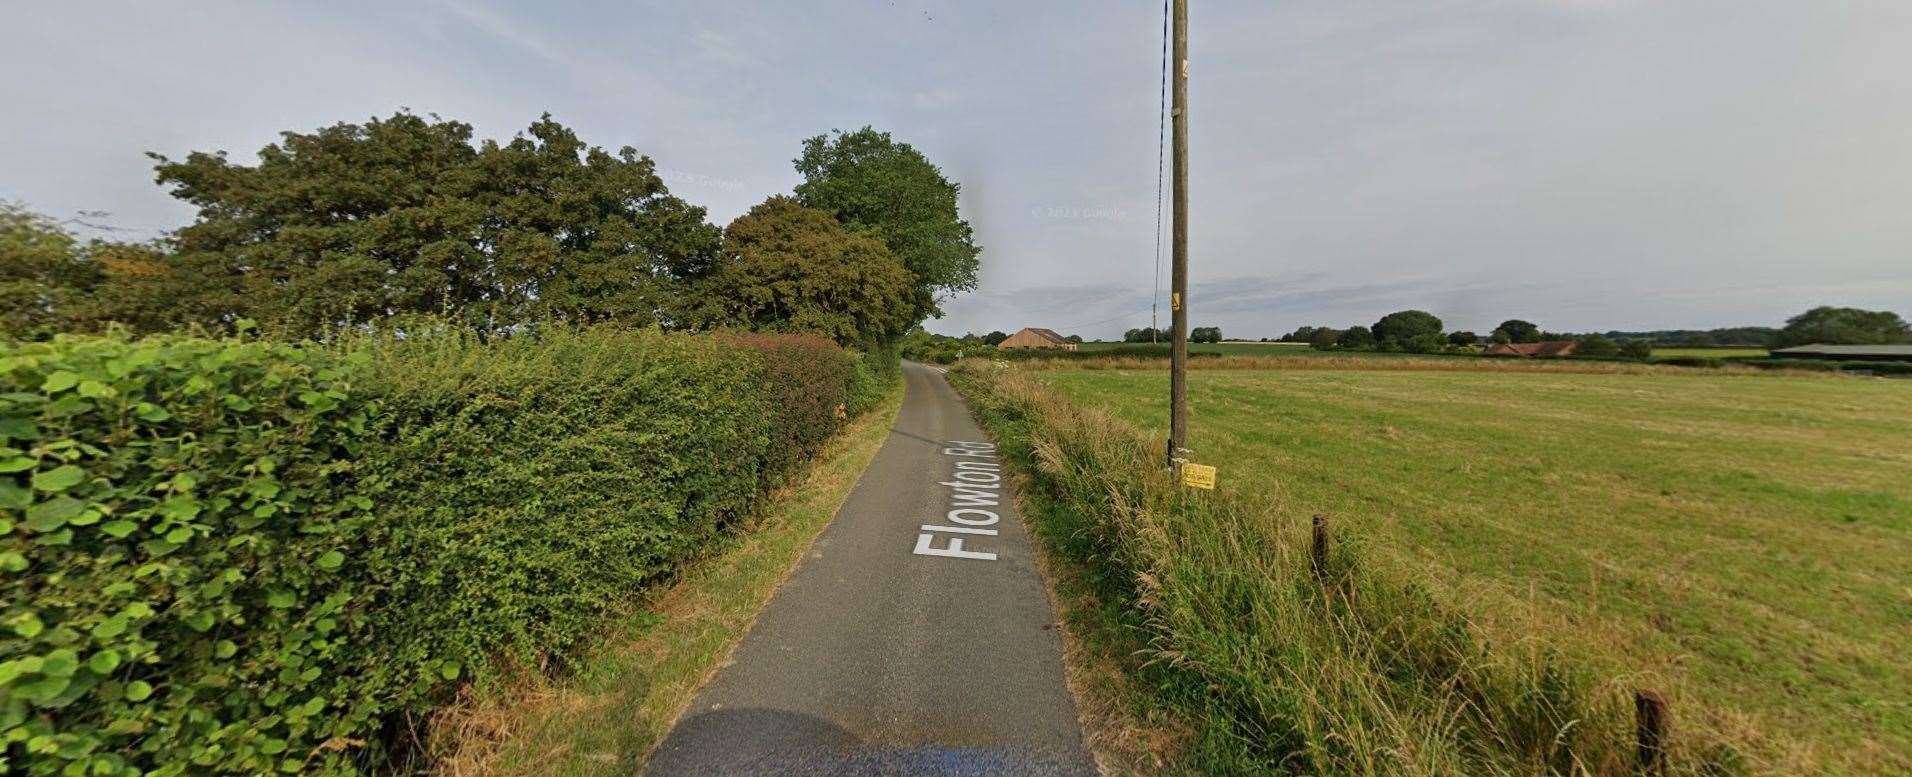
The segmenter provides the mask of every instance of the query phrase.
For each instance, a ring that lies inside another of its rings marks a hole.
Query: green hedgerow
[[[341,714],[338,670],[360,570],[348,563],[358,530],[371,518],[372,500],[349,486],[373,408],[351,387],[348,364],[328,354],[279,344],[170,337],[134,342],[119,338],[64,339],[6,350],[0,361],[0,555],[7,591],[0,641],[0,729],[7,742],[5,770],[48,775],[80,763],[88,774],[299,771],[340,763],[340,751],[318,746],[360,726]]]
[[[7,591],[0,632],[0,771],[29,774],[352,773],[387,765],[412,739],[404,728],[507,665],[561,664],[645,589],[740,525],[768,491],[837,429],[882,361],[855,357],[820,339],[699,337],[607,327],[546,327],[491,341],[429,323],[329,347],[188,338],[70,338],[0,349],[0,565]]]

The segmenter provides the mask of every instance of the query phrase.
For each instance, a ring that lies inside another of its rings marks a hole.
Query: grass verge
[[[1912,709],[1898,699],[1912,679],[1912,663],[1897,646],[1912,638],[1903,569],[1912,547],[1912,395],[1897,381],[1692,371],[1630,374],[1243,370],[1198,372],[1191,381],[1192,445],[1202,461],[1224,464],[1224,489],[1261,494],[1274,524],[1305,522],[1318,511],[1456,602],[1488,633],[1521,630],[1573,648],[1671,696],[1679,735],[1735,741],[1752,770],[1779,773],[1903,771],[1912,767]],[[1166,376],[1157,370],[1040,372],[1044,391],[1142,426],[1166,416]]]
[[[876,409],[856,420],[828,444],[809,472],[776,495],[757,524],[729,547],[687,568],[676,583],[643,603],[607,634],[601,646],[556,679],[542,670],[527,670],[497,690],[475,693],[435,720],[435,772],[444,775],[599,775],[635,773],[708,677],[720,666],[817,535],[826,527],[885,439],[902,401],[900,381]]]
[[[1534,634],[1485,630],[1409,568],[1365,546],[1359,537],[1337,539],[1318,566],[1311,562],[1309,527],[1251,494],[1189,492],[1174,487],[1156,459],[1162,441],[1102,411],[1061,400],[1031,372],[971,364],[952,373],[1013,464],[1029,476],[1030,518],[1043,542],[1087,572],[1081,578],[1108,611],[1099,617],[1141,640],[1140,662],[1114,666],[1143,698],[1136,703],[1186,727],[1170,755],[1172,768],[1204,773],[1443,774],[1629,773],[1634,764],[1629,682]],[[1744,765],[1733,743],[1697,735],[1672,740],[1670,774],[1731,772]]]
[[[1146,626],[1132,596],[1111,568],[1093,563],[1095,550],[1085,515],[1034,488],[1025,466],[1018,469],[1018,510],[1037,539],[1037,562],[1061,626],[1067,685],[1075,698],[1087,742],[1104,774],[1139,775],[1200,774],[1187,766],[1181,756],[1190,738],[1190,724],[1184,715],[1151,692],[1150,682],[1157,670],[1150,660]]]

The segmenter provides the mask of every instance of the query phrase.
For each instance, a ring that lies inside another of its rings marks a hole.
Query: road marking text
[[[995,456],[995,444],[984,442],[953,441],[943,449],[943,454],[956,458],[955,471],[950,480],[938,483],[951,489],[950,508],[945,515],[943,524],[923,524],[913,552],[920,555],[979,560],[997,560],[996,553],[968,549],[966,537],[950,535],[995,536],[1000,532],[992,527],[1000,521],[1000,515],[992,510],[1000,504],[1001,471]]]

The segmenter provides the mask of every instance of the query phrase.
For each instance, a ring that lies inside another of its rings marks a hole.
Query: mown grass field
[[[1491,627],[1548,630],[1561,643],[1632,673],[1627,681],[1664,686],[1674,696],[1678,725],[1760,744],[1749,755],[1751,770],[1886,773],[1912,769],[1912,585],[1912,384],[1897,381],[1664,370],[1614,374],[1483,370],[1411,371],[1355,369],[1191,371],[1193,460],[1220,465],[1222,489],[1264,491],[1278,512],[1270,526],[1325,512],[1337,528],[1421,570]],[[1105,406],[1135,424],[1156,426],[1166,417],[1167,372],[1158,369],[1098,370],[1054,369],[1040,379],[1074,402]]]

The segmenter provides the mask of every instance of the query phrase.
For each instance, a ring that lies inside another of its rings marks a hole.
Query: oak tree
[[[774,196],[733,221],[724,232],[723,248],[712,267],[688,294],[687,319],[705,328],[733,327],[768,332],[815,332],[847,345],[868,345],[895,339],[911,329],[918,321],[910,292],[915,280],[883,243],[870,236],[848,232],[827,212],[803,206],[790,197]]]
[[[804,180],[794,188],[799,203],[831,213],[852,231],[871,235],[882,241],[915,277],[913,302],[922,316],[940,316],[939,299],[977,287],[980,248],[974,244],[971,226],[961,218],[958,206],[960,185],[947,179],[940,169],[910,145],[867,126],[859,130],[815,136],[804,141],[801,156],[794,161]]]

